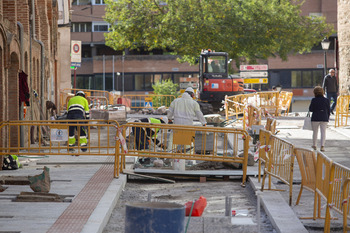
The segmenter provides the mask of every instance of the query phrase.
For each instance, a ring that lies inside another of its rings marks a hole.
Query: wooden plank
[[[175,183],[175,181],[174,180],[166,179],[164,178],[151,176],[134,173],[133,171],[128,170],[124,170],[123,173],[124,174],[129,175],[133,175],[139,177],[151,179],[161,181],[168,183]]]

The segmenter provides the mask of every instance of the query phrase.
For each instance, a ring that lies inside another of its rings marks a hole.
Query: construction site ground
[[[181,204],[197,199],[202,195],[207,198],[208,204],[201,217],[192,217],[189,221],[187,232],[258,232],[258,223],[261,223],[261,232],[323,232],[324,219],[313,220],[298,218],[312,216],[314,195],[305,189],[302,195],[300,204],[296,207],[295,202],[300,189],[300,183],[301,179],[296,162],[293,190],[293,202],[292,206],[287,205],[288,195],[288,186],[273,178],[273,186],[279,189],[285,189],[285,192],[265,190],[257,193],[261,199],[261,218],[257,221],[258,209],[256,191],[260,189],[261,184],[253,174],[257,174],[258,164],[248,167],[249,179],[245,188],[241,187],[241,176],[230,176],[229,181],[217,176],[208,176],[206,182],[199,182],[199,176],[181,178],[176,176],[175,183],[168,183],[129,175],[129,182],[126,175],[122,173],[118,179],[113,179],[113,158],[97,156],[65,156],[20,157],[24,167],[15,171],[0,171],[3,190],[0,194],[0,232],[20,232],[24,233],[57,232],[123,232],[125,213],[125,203],[130,203],[138,201],[147,201],[150,194],[151,201],[174,202]],[[350,166],[350,148],[349,144],[350,136],[350,129],[346,127],[334,128],[334,115],[327,128],[326,155],[332,159],[348,167]],[[40,174],[44,166],[50,167],[51,187],[50,193],[57,194],[62,198],[63,202],[46,202],[38,201],[16,202],[16,197],[22,192],[32,192],[28,184],[27,177]],[[305,112],[296,114],[292,113],[287,117],[278,117],[277,122],[278,136],[287,140],[299,147],[311,148],[312,132],[301,129]],[[232,197],[232,210],[236,210],[236,217],[224,217],[226,196]],[[338,218],[331,221],[332,232],[342,232],[342,218],[333,211],[332,216]],[[135,158],[127,158],[128,170],[134,164]],[[3,182],[9,179],[17,178],[15,182]],[[186,225],[189,218],[185,218]]]

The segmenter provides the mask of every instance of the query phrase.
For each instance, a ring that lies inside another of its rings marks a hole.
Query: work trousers
[[[312,124],[313,136],[313,146],[317,146],[317,142],[318,130],[320,127],[321,137],[321,147],[324,146],[325,146],[326,134],[326,130],[328,122],[316,121],[312,121],[311,124]]]
[[[74,146],[75,144],[75,132],[77,129],[79,133],[80,130],[80,134],[79,141],[81,146],[86,146],[87,144],[87,140],[85,127],[83,126],[69,126],[69,146]],[[83,112],[82,112],[78,110],[68,111],[67,119],[85,119]],[[76,124],[78,122],[68,122]]]

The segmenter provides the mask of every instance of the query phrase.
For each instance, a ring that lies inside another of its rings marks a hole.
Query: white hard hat
[[[85,93],[82,91],[78,91],[76,94],[76,96],[80,95],[85,97]]]
[[[162,116],[161,118],[160,116],[160,120],[161,120],[165,123],[167,124],[168,122],[168,118],[166,116]]]
[[[194,93],[194,89],[192,87],[188,87],[185,91],[185,92],[189,92]]]

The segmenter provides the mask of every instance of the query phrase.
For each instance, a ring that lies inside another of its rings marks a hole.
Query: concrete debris
[[[159,159],[158,159],[154,161],[153,162],[154,167],[163,167],[164,165],[164,164],[163,160]]]
[[[15,201],[18,202],[62,202],[63,200],[58,194],[54,194],[41,192],[37,192],[33,193],[29,192],[21,192],[17,197]]]

